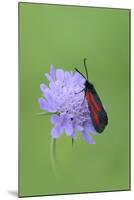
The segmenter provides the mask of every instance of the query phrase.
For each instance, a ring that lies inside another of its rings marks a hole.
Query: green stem
[[[52,138],[51,141],[50,149],[51,155],[51,159],[52,169],[54,174],[57,179],[58,177],[58,173],[56,167],[56,139]]]
[[[56,112],[52,113],[46,112],[39,112],[41,113],[36,113],[33,115],[40,116],[48,116],[46,115],[50,116],[49,115],[57,114],[58,115],[60,113]]]
[[[74,145],[74,139],[72,137],[72,148]]]

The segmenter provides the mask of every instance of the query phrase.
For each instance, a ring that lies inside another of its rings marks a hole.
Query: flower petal
[[[64,71],[61,69],[57,69],[56,72],[56,79],[62,82],[64,81]]]
[[[44,84],[40,84],[40,90],[44,93],[46,88],[48,87]]]
[[[83,131],[84,128],[83,127],[79,125],[75,125],[75,128],[79,131]]]
[[[42,110],[48,110],[49,108],[48,104],[44,98],[39,98],[39,100],[38,101],[40,106]]]
[[[61,93],[62,95],[62,85],[63,85],[61,81],[57,80],[54,82],[50,82],[49,85],[52,95],[52,97],[55,93],[58,97]]]
[[[52,80],[53,82],[53,78],[47,73],[45,73],[46,78],[51,82]]]
[[[76,134],[74,129],[73,132],[71,136],[73,139],[76,139]]]
[[[50,76],[54,82],[55,79],[55,72],[54,65],[52,63],[50,66]]]
[[[86,78],[82,77],[82,75],[77,72],[74,74],[74,80],[75,84],[79,84],[80,85],[85,83],[85,79]]]
[[[57,93],[56,88],[55,82],[50,82],[49,85],[51,91],[54,92],[56,91]]]
[[[50,105],[51,105],[52,108],[57,108],[57,102],[55,98],[54,100],[53,93],[49,88],[46,88],[44,92],[45,97]]]
[[[39,101],[40,107],[42,110],[47,110],[49,112],[56,112],[57,111],[56,108],[52,107],[49,103],[48,104],[44,98],[39,98],[38,103]]]
[[[90,144],[95,144],[95,141],[93,140],[91,135],[89,134],[84,130],[83,132],[83,136],[86,141]]]
[[[50,102],[52,101],[52,97],[51,90],[48,88],[46,88],[44,92],[45,96],[45,97],[49,103]]]
[[[89,121],[84,124],[84,129],[85,127],[86,132],[89,132],[95,135],[96,133],[96,131],[92,123],[92,121]]]
[[[51,118],[51,122],[56,125],[60,123],[61,121],[60,116],[56,115],[53,115]]]
[[[65,126],[66,133],[69,137],[70,136],[74,135],[74,130],[73,123],[69,122],[67,122]]]
[[[60,136],[63,132],[64,128],[61,126],[57,126],[53,128],[51,132],[51,134],[53,138],[57,138],[60,137]]]
[[[66,71],[64,75],[65,77],[64,78],[65,86],[69,86],[72,81],[72,77],[71,73],[70,73]]]

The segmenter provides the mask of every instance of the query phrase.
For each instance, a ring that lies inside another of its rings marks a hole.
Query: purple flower
[[[54,127],[51,132],[51,134],[53,138],[57,138],[59,137],[65,132],[67,136],[71,136],[74,139],[76,139],[76,133],[77,131],[82,132],[84,138],[87,142],[91,144],[95,144],[91,134],[95,134],[96,132],[93,126],[92,121],[90,117],[90,111],[88,108],[87,101],[85,100],[85,96],[84,91],[80,92],[84,87],[85,80],[79,73],[75,72],[76,73],[65,71],[61,69],[57,69],[55,70],[53,65],[51,65],[50,70],[50,74],[45,74],[45,75],[49,81],[49,87],[44,84],[41,84],[40,87],[44,97],[40,98],[39,99],[40,108],[44,111],[48,111],[48,112],[52,113],[51,121],[54,126]],[[57,114],[52,114],[55,113]]]

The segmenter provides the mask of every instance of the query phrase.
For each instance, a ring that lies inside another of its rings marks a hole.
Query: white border
[[[4,0],[0,2],[0,200],[12,200],[17,198],[16,195],[18,184],[17,180],[18,178],[17,170],[18,170],[18,131],[18,93],[17,95],[18,87],[18,26],[17,28],[18,20],[18,0]],[[133,170],[134,166],[133,152],[134,152],[133,142],[132,143],[132,191],[124,192],[116,192],[98,193],[75,195],[54,196],[46,197],[32,197],[35,199],[39,199],[43,198],[48,199],[55,199],[78,200],[82,199],[84,200],[88,199],[93,200],[93,199],[98,200],[124,199],[133,199],[134,193],[134,174]],[[132,21],[133,23],[134,15],[133,16],[134,9],[133,0],[69,0],[49,0],[45,1],[41,0],[30,0],[25,2],[29,2],[52,3],[57,4],[76,5],[104,7],[123,8],[127,8],[132,9]],[[132,56],[133,54],[134,41],[132,36],[131,42],[132,42]],[[134,71],[133,66],[133,56],[132,58],[132,64],[131,77]],[[132,35],[134,35],[134,25],[132,22]],[[133,130],[132,126],[132,133],[131,140],[134,141]],[[132,119],[134,119],[133,115],[134,107],[132,104]],[[132,103],[134,99],[134,94],[132,91]],[[132,77],[132,87],[134,82]],[[27,198],[31,200],[31,197]]]

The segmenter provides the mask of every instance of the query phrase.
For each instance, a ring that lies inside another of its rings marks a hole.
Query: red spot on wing
[[[91,104],[97,112],[100,112],[101,110],[101,106],[97,104],[96,100],[95,100],[94,96],[91,92],[87,92],[86,95],[86,99],[88,103],[88,107],[90,108]]]
[[[100,112],[101,110],[101,106],[97,104],[97,102],[95,100],[94,95],[90,92],[89,91],[90,98],[93,105],[97,112]]]
[[[97,103],[95,101],[94,97],[91,92],[87,92],[86,94],[86,98],[88,105],[89,108],[92,113],[92,116],[95,124],[98,125],[100,123],[99,116],[98,117],[97,112],[101,111],[101,109],[99,105],[97,105]]]
[[[99,118],[96,112],[93,107],[91,107],[91,111],[93,115],[93,119],[96,125],[98,125],[100,122]]]

